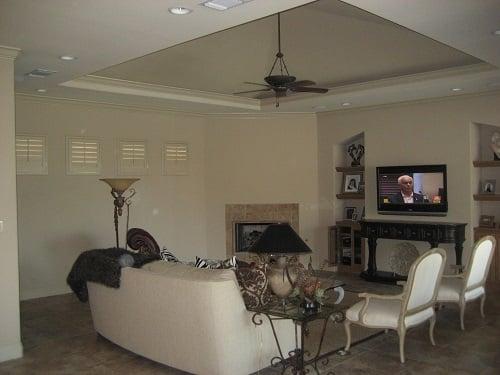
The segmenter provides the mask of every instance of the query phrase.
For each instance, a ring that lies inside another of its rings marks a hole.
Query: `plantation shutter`
[[[119,148],[118,157],[118,175],[146,175],[148,167],[147,152],[147,145],[145,141],[119,141],[118,148]]]
[[[101,166],[101,148],[100,143],[98,140],[86,138],[75,138],[69,137],[67,140],[67,174],[74,175],[96,175],[100,174]]]
[[[20,134],[16,136],[15,152],[16,154],[16,164],[17,174],[43,175],[47,175],[48,173],[47,150],[46,137]]]
[[[169,175],[189,175],[189,160],[188,145],[185,143],[166,143],[164,146],[163,161],[164,159],[164,174]]]

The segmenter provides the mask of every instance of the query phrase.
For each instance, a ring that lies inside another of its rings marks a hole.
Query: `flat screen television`
[[[377,182],[377,190],[378,210],[379,214],[433,215],[441,216],[445,216],[448,210],[446,165],[418,165],[414,166],[385,166],[376,168]]]

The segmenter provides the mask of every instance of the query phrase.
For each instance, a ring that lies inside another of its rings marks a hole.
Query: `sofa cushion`
[[[266,273],[268,267],[264,264],[262,264],[249,267],[239,268],[235,270],[236,275],[240,288],[243,299],[247,308],[254,308],[266,305],[271,301],[272,296],[268,288],[268,281]]]

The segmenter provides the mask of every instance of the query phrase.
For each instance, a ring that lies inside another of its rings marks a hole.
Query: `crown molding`
[[[332,87],[330,86],[328,93],[323,95],[325,97],[376,89],[402,85],[413,84],[439,79],[471,75],[482,73],[498,71],[498,68],[486,63],[479,63],[475,64],[432,71],[387,78],[364,82],[346,84]],[[280,102],[290,102],[305,98],[307,94],[301,94],[292,96],[280,98]],[[262,101],[262,106],[269,105],[274,103],[274,98],[267,98]],[[327,87],[329,85],[322,85]]]
[[[18,56],[21,51],[21,50],[17,48],[0,45],[0,58],[9,59],[13,60]]]
[[[163,109],[156,107],[151,107],[140,105],[121,104],[95,100],[90,100],[70,98],[52,96],[21,93],[16,93],[16,99],[44,104],[49,103],[82,105],[91,106],[97,106],[116,109],[149,112],[153,112],[173,114],[186,116],[205,117],[207,116],[203,113],[184,111],[169,109]]]
[[[260,100],[250,98],[238,97],[231,95],[221,94],[181,88],[135,82],[89,75],[80,78],[62,83],[61,86],[83,89],[107,92],[112,93],[173,100],[203,104],[237,108],[258,111],[261,109]]]
[[[377,110],[380,109],[406,106],[423,104],[444,102],[449,101],[472,99],[478,97],[495,96],[500,95],[500,89],[495,89],[486,91],[473,93],[468,93],[450,96],[445,96],[411,100],[405,100],[398,102],[374,105],[364,106],[349,108],[341,108],[320,112],[317,113],[318,118],[334,114],[356,112]]]

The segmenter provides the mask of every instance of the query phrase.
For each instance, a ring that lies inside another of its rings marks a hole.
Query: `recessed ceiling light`
[[[63,55],[58,58],[65,61],[72,61],[77,59],[77,57],[68,55]]]
[[[351,104],[350,102],[349,102],[344,102],[340,104],[345,107],[352,105]]]
[[[191,13],[192,11],[191,9],[183,7],[173,7],[169,8],[169,10],[170,13],[176,15],[185,15]]]
[[[35,90],[39,93],[46,93],[47,91],[47,89],[40,88]]]
[[[456,92],[462,91],[464,89],[457,87],[456,88],[452,88],[451,91]]]
[[[496,30],[491,33],[496,36],[500,36],[500,29]]]

